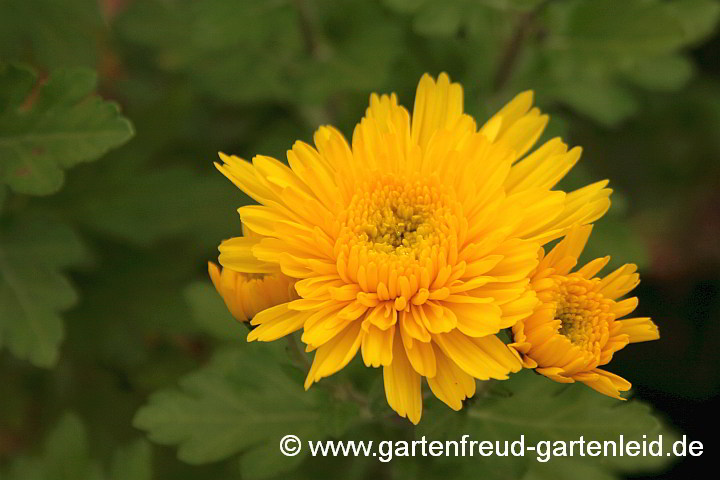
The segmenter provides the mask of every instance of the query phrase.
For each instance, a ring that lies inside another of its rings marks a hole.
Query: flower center
[[[347,273],[348,279],[358,283],[365,292],[387,292],[388,300],[402,296],[408,301],[419,289],[428,288],[441,269],[454,262],[457,257],[457,242],[458,218],[461,214],[459,205],[452,194],[435,179],[419,177],[411,178],[388,175],[379,175],[360,186],[339,219],[341,231],[336,244],[339,268]],[[380,282],[385,285],[378,290]]]
[[[431,253],[433,248],[441,247],[450,229],[448,223],[450,210],[447,206],[448,200],[439,187],[428,182],[419,180],[408,182],[389,176],[381,176],[354,195],[347,210],[346,226],[354,235],[355,239],[349,239],[351,244],[359,245],[372,256],[381,255],[392,255],[398,257],[410,257],[416,260]]]
[[[606,298],[601,294],[592,290],[593,284],[590,280],[579,277],[564,277],[558,281],[558,286],[554,296],[556,306],[555,317],[561,321],[558,333],[566,337],[570,342],[584,350],[598,354],[609,338],[609,326],[614,317],[611,312],[612,300]]]
[[[399,255],[417,255],[424,249],[440,243],[440,225],[443,221],[442,214],[445,209],[442,204],[438,190],[418,183],[399,185],[378,182],[375,188],[354,197],[350,207],[355,214],[352,220],[354,232],[362,244],[377,252]]]

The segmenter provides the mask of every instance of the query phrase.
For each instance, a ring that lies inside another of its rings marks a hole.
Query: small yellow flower
[[[208,262],[208,271],[214,286],[223,299],[228,309],[237,321],[244,322],[248,321],[258,313],[266,309],[291,300],[297,298],[294,288],[294,280],[278,272],[265,274],[249,273],[241,273],[226,268],[222,268],[211,262]]]
[[[522,366],[516,354],[494,334],[531,314],[538,301],[529,286],[529,274],[536,268],[538,247],[566,234],[573,225],[590,223],[605,213],[610,203],[607,182],[599,182],[570,193],[552,189],[580,158],[580,148],[570,149],[557,137],[526,156],[541,134],[549,118],[532,105],[532,92],[521,93],[480,128],[463,110],[463,89],[443,73],[436,80],[425,74],[418,84],[413,115],[398,104],[396,95],[370,96],[370,105],[349,142],[335,128],[323,126],[314,134],[314,146],[297,141],[287,155],[289,165],[260,154],[250,162],[223,154],[218,169],[259,204],[238,209],[246,230],[255,234],[222,242],[219,261],[227,269],[245,273],[281,272],[297,281],[295,287],[300,298],[259,312],[250,322],[256,326],[247,340],[271,341],[300,329],[308,350],[316,353],[304,387],[341,370],[360,351],[366,366],[382,367],[387,401],[396,412],[417,424],[422,414],[422,377],[436,396],[456,411],[475,391],[475,379],[504,379]]]
[[[523,355],[523,365],[553,380],[563,383],[582,382],[601,393],[622,400],[620,393],[630,389],[631,384],[619,376],[598,368],[610,362],[614,353],[632,343],[659,339],[658,327],[648,318],[623,318],[636,308],[638,302],[636,297],[618,300],[636,287],[640,280],[634,264],[626,264],[603,278],[594,277],[609,262],[609,257],[595,259],[575,272],[571,272],[590,235],[591,226],[577,227],[546,256],[542,258],[531,280],[531,285],[541,303],[532,315],[520,321],[513,327],[514,343],[510,345]]]

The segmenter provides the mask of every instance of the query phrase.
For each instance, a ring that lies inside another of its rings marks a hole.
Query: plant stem
[[[324,38],[322,26],[318,17],[316,8],[312,0],[293,0],[294,7],[297,12],[299,25],[306,51],[313,61],[320,63],[327,61],[332,55],[331,45]],[[330,98],[327,103],[316,105],[306,105],[300,108],[300,114],[308,124],[314,127],[319,124],[334,123],[335,113],[332,98]]]
[[[513,34],[506,45],[502,56],[493,80],[493,92],[499,92],[505,86],[512,76],[513,71],[519,58],[524,42],[535,26],[534,22],[543,9],[549,4],[551,0],[545,0],[530,11],[522,13],[519,17]]]
[[[301,31],[305,45],[306,50],[312,57],[317,59],[321,55],[322,49],[322,43],[320,39],[317,16],[313,6],[308,3],[308,0],[292,0],[297,12]]]

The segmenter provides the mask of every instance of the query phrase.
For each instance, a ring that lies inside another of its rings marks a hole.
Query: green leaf
[[[635,113],[639,108],[638,102],[628,89],[616,83],[612,82],[584,83],[579,81],[574,83],[559,85],[554,90],[555,98],[561,102],[571,107],[579,113],[587,116],[608,127],[614,127]]]
[[[456,34],[461,24],[463,16],[462,4],[455,1],[449,1],[447,2],[431,2],[423,6],[419,13],[415,16],[413,26],[415,31],[420,34],[430,36],[448,36]]]
[[[602,54],[619,54],[623,55],[644,54],[660,54],[672,51],[682,46],[684,39],[682,26],[665,7],[663,3],[653,0],[596,0],[568,2],[567,7],[561,5],[557,8],[570,8],[563,25],[559,26],[556,36],[551,42],[560,49],[572,49],[582,52],[592,51],[595,55]]]
[[[86,431],[80,419],[75,414],[65,414],[46,438],[42,455],[38,457],[29,457],[17,459],[11,466],[8,480],[101,480],[105,478],[99,465],[89,457]]]
[[[1,0],[0,5],[0,58],[28,61],[50,68],[65,66],[95,66],[98,55],[98,41],[103,25],[98,2],[94,0],[66,0],[59,2],[52,0]]]
[[[15,460],[10,466],[8,477],[0,477],[7,480],[152,480],[151,451],[150,445],[145,440],[138,440],[128,445],[118,448],[114,453],[111,467],[107,476],[99,462],[91,458],[87,431],[80,418],[75,413],[65,413],[47,435],[40,455],[21,457]]]
[[[720,13],[720,3],[714,0],[678,0],[671,2],[667,2],[664,4],[668,11],[672,15],[680,22],[685,39],[685,44],[691,44],[696,43],[710,36],[716,30]]]
[[[417,436],[425,435],[432,440],[459,440],[465,433],[475,440],[518,442],[524,434],[525,445],[535,446],[541,441],[573,441],[583,437],[585,441],[619,441],[620,435],[624,435],[624,441],[642,441],[645,434],[650,442],[663,433],[663,456],[629,457],[592,457],[588,456],[572,460],[611,472],[616,471],[634,472],[640,470],[653,470],[663,467],[670,459],[664,455],[674,438],[662,425],[647,405],[635,400],[623,402],[604,396],[581,384],[568,385],[556,383],[529,370],[513,375],[508,381],[492,383],[490,392],[475,399],[462,412],[454,412],[438,402],[432,402],[417,429]],[[524,454],[524,456],[483,457],[489,478],[518,478],[543,455]],[[457,478],[473,478],[474,467],[462,461],[453,465],[462,473]],[[558,456],[549,460],[550,465],[559,466],[570,458]],[[541,468],[534,478],[543,473]],[[562,469],[571,468],[563,464]]]
[[[539,20],[548,33],[538,52],[528,64],[532,66],[523,78],[524,84],[531,83],[539,90],[547,89],[562,103],[608,127],[614,127],[638,111],[634,90],[625,86],[628,80],[640,87],[650,90],[671,91],[680,89],[689,81],[695,72],[692,61],[682,53],[682,48],[710,34],[717,21],[718,4],[710,5],[704,0],[695,0],[664,2],[657,0],[606,0],[588,1],[574,0],[550,4]]]
[[[131,42],[146,47],[163,70],[186,75],[201,92],[223,101],[242,104],[273,103],[317,106],[338,93],[361,90],[364,95],[389,74],[394,61],[403,54],[401,30],[376,3],[357,0],[342,2],[323,1],[306,3],[282,2],[209,0],[205,2],[168,2],[153,0],[133,4],[119,22],[120,33]],[[161,32],[154,26],[160,23],[164,26]]]
[[[63,337],[63,328],[60,312],[72,306],[77,300],[76,293],[66,277],[61,274],[61,270],[77,263],[82,259],[84,250],[76,234],[65,225],[54,220],[29,218],[21,220],[10,220],[0,224],[0,346],[8,347],[14,355],[28,360],[37,366],[50,367],[57,361],[59,345]]]
[[[659,57],[650,57],[640,58],[635,61],[629,63],[625,69],[625,76],[638,85],[649,90],[668,91],[676,90],[682,88],[690,79],[694,72],[694,67],[691,61],[685,57],[678,55],[670,55]]]
[[[204,91],[221,98],[239,102],[254,102],[289,97],[293,87],[292,76],[294,64],[303,53],[304,45],[299,23],[292,4],[288,2],[267,2],[256,0],[229,2],[225,0],[209,0],[205,2],[167,2],[154,0],[134,3],[121,18],[119,24],[120,32],[131,42],[152,48],[159,65],[167,70],[185,72]],[[162,23],[162,30],[156,27]]]
[[[0,76],[0,85],[11,84],[11,96],[2,96],[5,107],[0,113],[0,158],[4,159],[0,173],[0,180],[18,192],[39,195],[54,193],[62,186],[64,175],[62,171],[79,163],[97,159],[109,150],[126,142],[133,134],[131,123],[119,114],[117,105],[92,95],[96,85],[96,76],[92,71],[82,68],[58,70],[52,74],[46,84],[40,88],[36,98],[31,98],[23,105],[19,93],[28,90],[28,74],[19,74],[16,69],[8,68]]]
[[[112,480],[152,480],[151,447],[149,443],[144,440],[138,440],[128,445],[120,448],[114,454],[110,471]]]
[[[403,13],[412,13],[418,10],[421,6],[425,4],[429,0],[384,0],[383,3],[390,8],[398,12]]]
[[[192,310],[195,322],[202,331],[220,340],[244,341],[247,334],[247,328],[241,325],[232,317],[219,294],[213,287],[209,279],[205,281],[192,283],[185,289],[184,295]]]
[[[349,1],[341,3],[328,1],[323,3],[317,27],[318,44],[312,57],[298,67],[297,76],[298,85],[292,87],[299,97],[295,100],[298,104],[323,109],[326,104],[346,92],[358,92],[367,99],[367,92],[377,90],[379,86],[386,84],[391,77],[391,68],[396,60],[403,54],[402,43],[402,32],[397,23],[388,19],[383,10],[373,2]],[[316,121],[311,120],[313,130],[317,126]],[[329,118],[318,118],[322,122],[327,122]]]
[[[283,474],[287,475],[287,473],[297,468],[304,458],[304,455],[300,454],[296,456],[286,456],[278,454],[279,448],[279,441],[269,441],[247,451],[242,457],[240,464],[241,475],[243,479],[260,479],[269,478]]]
[[[156,443],[178,446],[178,458],[190,464],[200,464],[220,460],[241,452],[247,452],[241,459],[241,469],[248,478],[261,478],[290,469],[298,463],[307,452],[305,447],[297,457],[285,457],[279,451],[279,440],[286,435],[293,434],[304,440],[320,440],[330,434],[332,421],[328,423],[327,395],[317,386],[306,393],[300,384],[289,377],[281,364],[286,356],[283,347],[276,344],[252,344],[216,353],[209,365],[183,378],[178,389],[161,391],[152,395],[148,404],[139,410],[134,420],[134,426],[148,432],[149,438]]]
[[[140,380],[136,384],[153,389],[173,384],[179,375],[198,365],[196,360],[183,348],[158,351],[152,347],[157,342],[174,342],[181,337],[194,344],[191,336],[199,330],[193,322],[190,308],[183,300],[183,290],[203,267],[204,259],[188,255],[189,247],[186,243],[165,244],[152,249],[137,249],[115,242],[104,242],[105,248],[97,250],[94,259],[101,267],[77,277],[78,286],[83,296],[82,302],[67,315],[68,341],[66,347],[80,363],[97,363],[130,372]],[[178,260],[177,251],[184,251],[182,262]],[[145,368],[152,359],[156,359],[153,368]],[[167,358],[168,365],[158,366]]]
[[[569,458],[559,462],[533,463],[525,474],[521,480],[576,480],[580,478],[584,480],[620,480],[619,476],[609,472],[596,465],[585,463],[575,459]]]
[[[17,65],[10,64],[6,65],[0,63],[0,113],[14,106],[22,103],[30,92],[36,81],[36,75],[31,69]]]
[[[489,5],[493,5],[497,4],[499,6],[506,2],[510,7],[518,9],[522,11],[526,11],[535,9],[545,3],[545,0],[494,0],[496,1],[490,0],[487,2]]]
[[[148,169],[124,169],[121,160],[115,163],[103,162],[86,171],[79,171],[68,182],[68,188],[52,199],[53,205],[62,209],[65,214],[90,229],[139,245],[146,246],[160,240],[190,234],[202,245],[214,247],[219,238],[226,238],[239,230],[236,208],[247,203],[249,199],[216,171],[208,159],[205,169],[209,172],[204,175],[184,166]]]

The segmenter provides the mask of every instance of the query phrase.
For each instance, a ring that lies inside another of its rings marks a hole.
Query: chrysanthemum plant
[[[407,440],[409,436],[456,440],[467,434],[476,440],[533,442],[566,439],[641,441],[667,432],[642,402],[624,402],[631,384],[606,369],[614,354],[630,343],[658,339],[658,329],[649,318],[627,318],[637,305],[637,298],[624,298],[639,282],[634,264],[600,276],[608,257],[576,265],[595,222],[611,207],[606,180],[567,193],[555,187],[580,158],[581,150],[555,138],[533,150],[549,119],[532,105],[532,92],[521,93],[480,127],[463,109],[463,89],[442,73],[436,80],[426,74],[419,82],[412,115],[391,95],[371,95],[369,108],[348,142],[341,132],[327,125],[316,131],[313,145],[297,141],[287,153],[287,163],[262,155],[248,161],[222,153],[217,168],[257,203],[239,208],[243,235],[221,242],[219,264],[209,263],[210,279],[239,325],[234,329],[253,344],[235,340],[231,348],[218,351],[209,364],[184,379],[179,390],[160,391],[137,415],[134,422],[159,443],[178,444],[180,459],[192,463],[210,462],[240,452],[243,479],[269,478],[290,470],[299,478],[321,478],[310,461],[279,454],[278,440],[291,433],[304,440],[349,439]],[[525,457],[483,457],[481,462],[447,458],[438,463],[429,458],[399,459],[392,464],[393,478],[498,478],[613,478],[615,472],[658,466],[668,460],[664,455],[628,464],[623,457],[565,458],[546,465]],[[345,374],[313,384],[343,369],[360,356]],[[368,370],[382,367],[382,380]]]
[[[631,387],[627,381],[599,367],[608,363],[615,352],[629,343],[657,339],[659,331],[648,318],[619,320],[638,305],[635,297],[617,302],[639,282],[634,266],[627,265],[602,279],[593,277],[609,260],[600,258],[571,273],[594,222],[609,209],[611,191],[604,180],[568,193],[554,188],[580,158],[581,151],[556,138],[533,150],[549,119],[533,106],[533,92],[521,93],[481,127],[464,111],[462,87],[443,73],[436,80],[426,74],[419,82],[412,114],[398,103],[396,95],[372,95],[365,116],[355,128],[350,142],[332,126],[321,126],[314,135],[314,146],[298,140],[287,153],[288,164],[260,154],[249,161],[221,153],[217,169],[258,203],[238,208],[245,234],[221,243],[219,261],[223,269],[210,265],[211,278],[235,318],[250,322],[248,341],[273,341],[301,330],[301,340],[313,355],[304,388],[343,369],[359,352],[366,367],[382,367],[386,400],[396,413],[417,425],[423,412],[423,377],[433,394],[455,411],[476,393],[477,381],[502,380],[526,367],[560,383],[582,382],[600,392],[619,399]],[[512,328],[512,344],[506,345],[497,333]],[[565,237],[547,256],[542,247]]]

